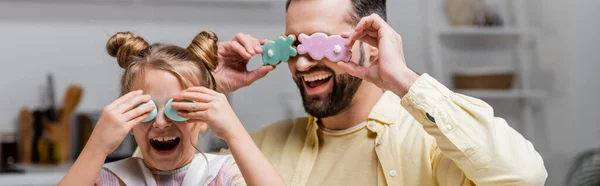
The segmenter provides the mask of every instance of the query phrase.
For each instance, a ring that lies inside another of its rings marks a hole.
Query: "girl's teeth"
[[[158,138],[154,138],[153,140],[158,141],[168,141],[176,139],[176,137],[156,137]]]

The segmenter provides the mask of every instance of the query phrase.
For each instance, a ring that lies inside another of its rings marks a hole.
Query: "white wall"
[[[79,112],[99,110],[118,97],[118,83],[121,71],[114,58],[107,55],[104,47],[107,40],[114,32],[130,30],[152,42],[166,42],[186,46],[197,33],[204,29],[211,29],[219,35],[221,40],[228,40],[239,32],[249,33],[257,37],[272,38],[283,33],[285,16],[284,3],[264,4],[208,4],[192,5],[188,4],[167,6],[163,5],[135,5],[110,1],[106,3],[66,3],[69,1],[58,1],[62,4],[0,2],[0,62],[3,66],[0,70],[0,85],[2,92],[0,110],[0,131],[15,131],[16,125],[15,120],[20,107],[36,108],[40,106],[40,88],[45,85],[47,72],[55,75],[56,101],[60,104],[66,87],[72,83],[81,84],[84,88],[83,98],[78,108]],[[302,115],[303,111],[297,100],[294,100],[293,113],[288,113],[286,106],[293,103],[281,101],[283,96],[299,98],[298,91],[290,76],[285,63],[265,78],[248,87],[233,93],[232,102],[234,109],[248,130],[252,131],[283,118]],[[408,63],[417,71],[423,72],[425,68],[421,21],[419,17],[419,8],[418,1],[411,0],[389,1],[389,21],[403,36]],[[260,65],[260,57],[254,57],[251,62],[253,69]]]
[[[597,81],[600,77],[597,72],[600,67],[599,59],[600,43],[600,25],[590,21],[599,17],[600,2],[592,0],[563,1],[559,0],[539,0],[538,3],[540,10],[537,17],[541,26],[540,57],[545,69],[553,69],[556,75],[554,79],[555,94],[548,100],[547,125],[548,138],[551,154],[545,161],[549,174],[547,185],[554,186],[564,185],[566,174],[572,163],[574,157],[582,151],[600,147],[600,124],[596,118],[600,109],[600,101],[597,96],[600,89],[600,83]]]

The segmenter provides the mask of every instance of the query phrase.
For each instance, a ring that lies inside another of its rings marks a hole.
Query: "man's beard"
[[[303,104],[305,111],[313,117],[324,118],[337,115],[345,110],[350,106],[355,94],[362,83],[362,79],[358,78],[346,73],[346,74],[337,75],[329,68],[325,66],[316,66],[305,72],[296,72],[297,76],[293,78],[299,89],[303,100]],[[325,95],[306,95],[303,79],[297,74],[308,74],[315,71],[327,71],[332,74],[332,79],[333,87],[331,91]],[[360,46],[360,54],[359,65],[364,67],[364,51],[362,47],[363,45],[361,41]]]

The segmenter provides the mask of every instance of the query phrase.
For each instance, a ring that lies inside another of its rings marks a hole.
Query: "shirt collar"
[[[368,120],[375,120],[375,121],[390,125],[395,124],[397,120],[402,108],[400,104],[401,98],[397,96],[397,95],[390,91],[385,91],[383,95],[371,111],[368,117]],[[316,131],[318,124],[317,125],[318,118],[309,115],[308,120],[307,131],[312,129]]]
[[[375,106],[371,111],[367,119],[373,120],[390,125],[395,124],[400,114],[402,108],[400,103],[402,99],[391,91],[385,91],[383,95]]]

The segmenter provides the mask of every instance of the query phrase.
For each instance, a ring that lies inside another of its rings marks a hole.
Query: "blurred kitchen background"
[[[119,31],[131,31],[151,42],[164,42],[187,46],[195,35],[206,28],[215,31],[222,41],[231,39],[239,31],[260,38],[273,38],[285,32],[285,0],[18,0],[0,0],[0,85],[2,89],[0,99],[1,164],[0,185],[54,185],[61,179],[87,138],[100,114],[101,109],[118,97],[121,69],[105,50],[105,43],[112,34]],[[429,73],[455,91],[483,99],[494,107],[496,115],[504,118],[516,129],[534,144],[543,157],[549,174],[546,186],[568,185],[567,180],[585,180],[586,168],[600,161],[595,149],[600,147],[600,123],[595,116],[600,111],[600,100],[596,96],[600,90],[600,75],[596,72],[600,67],[600,25],[596,19],[600,17],[600,0],[388,0],[388,22],[402,35],[407,62],[412,69],[421,73]],[[236,113],[250,132],[285,118],[304,116],[299,94],[284,63],[265,78],[230,95],[230,101]],[[134,147],[133,140],[130,136],[107,161],[111,161],[130,156]],[[225,145],[208,133],[200,140],[204,151],[211,151]],[[250,63],[253,69],[261,65],[258,55]],[[31,149],[25,154],[21,148]]]

